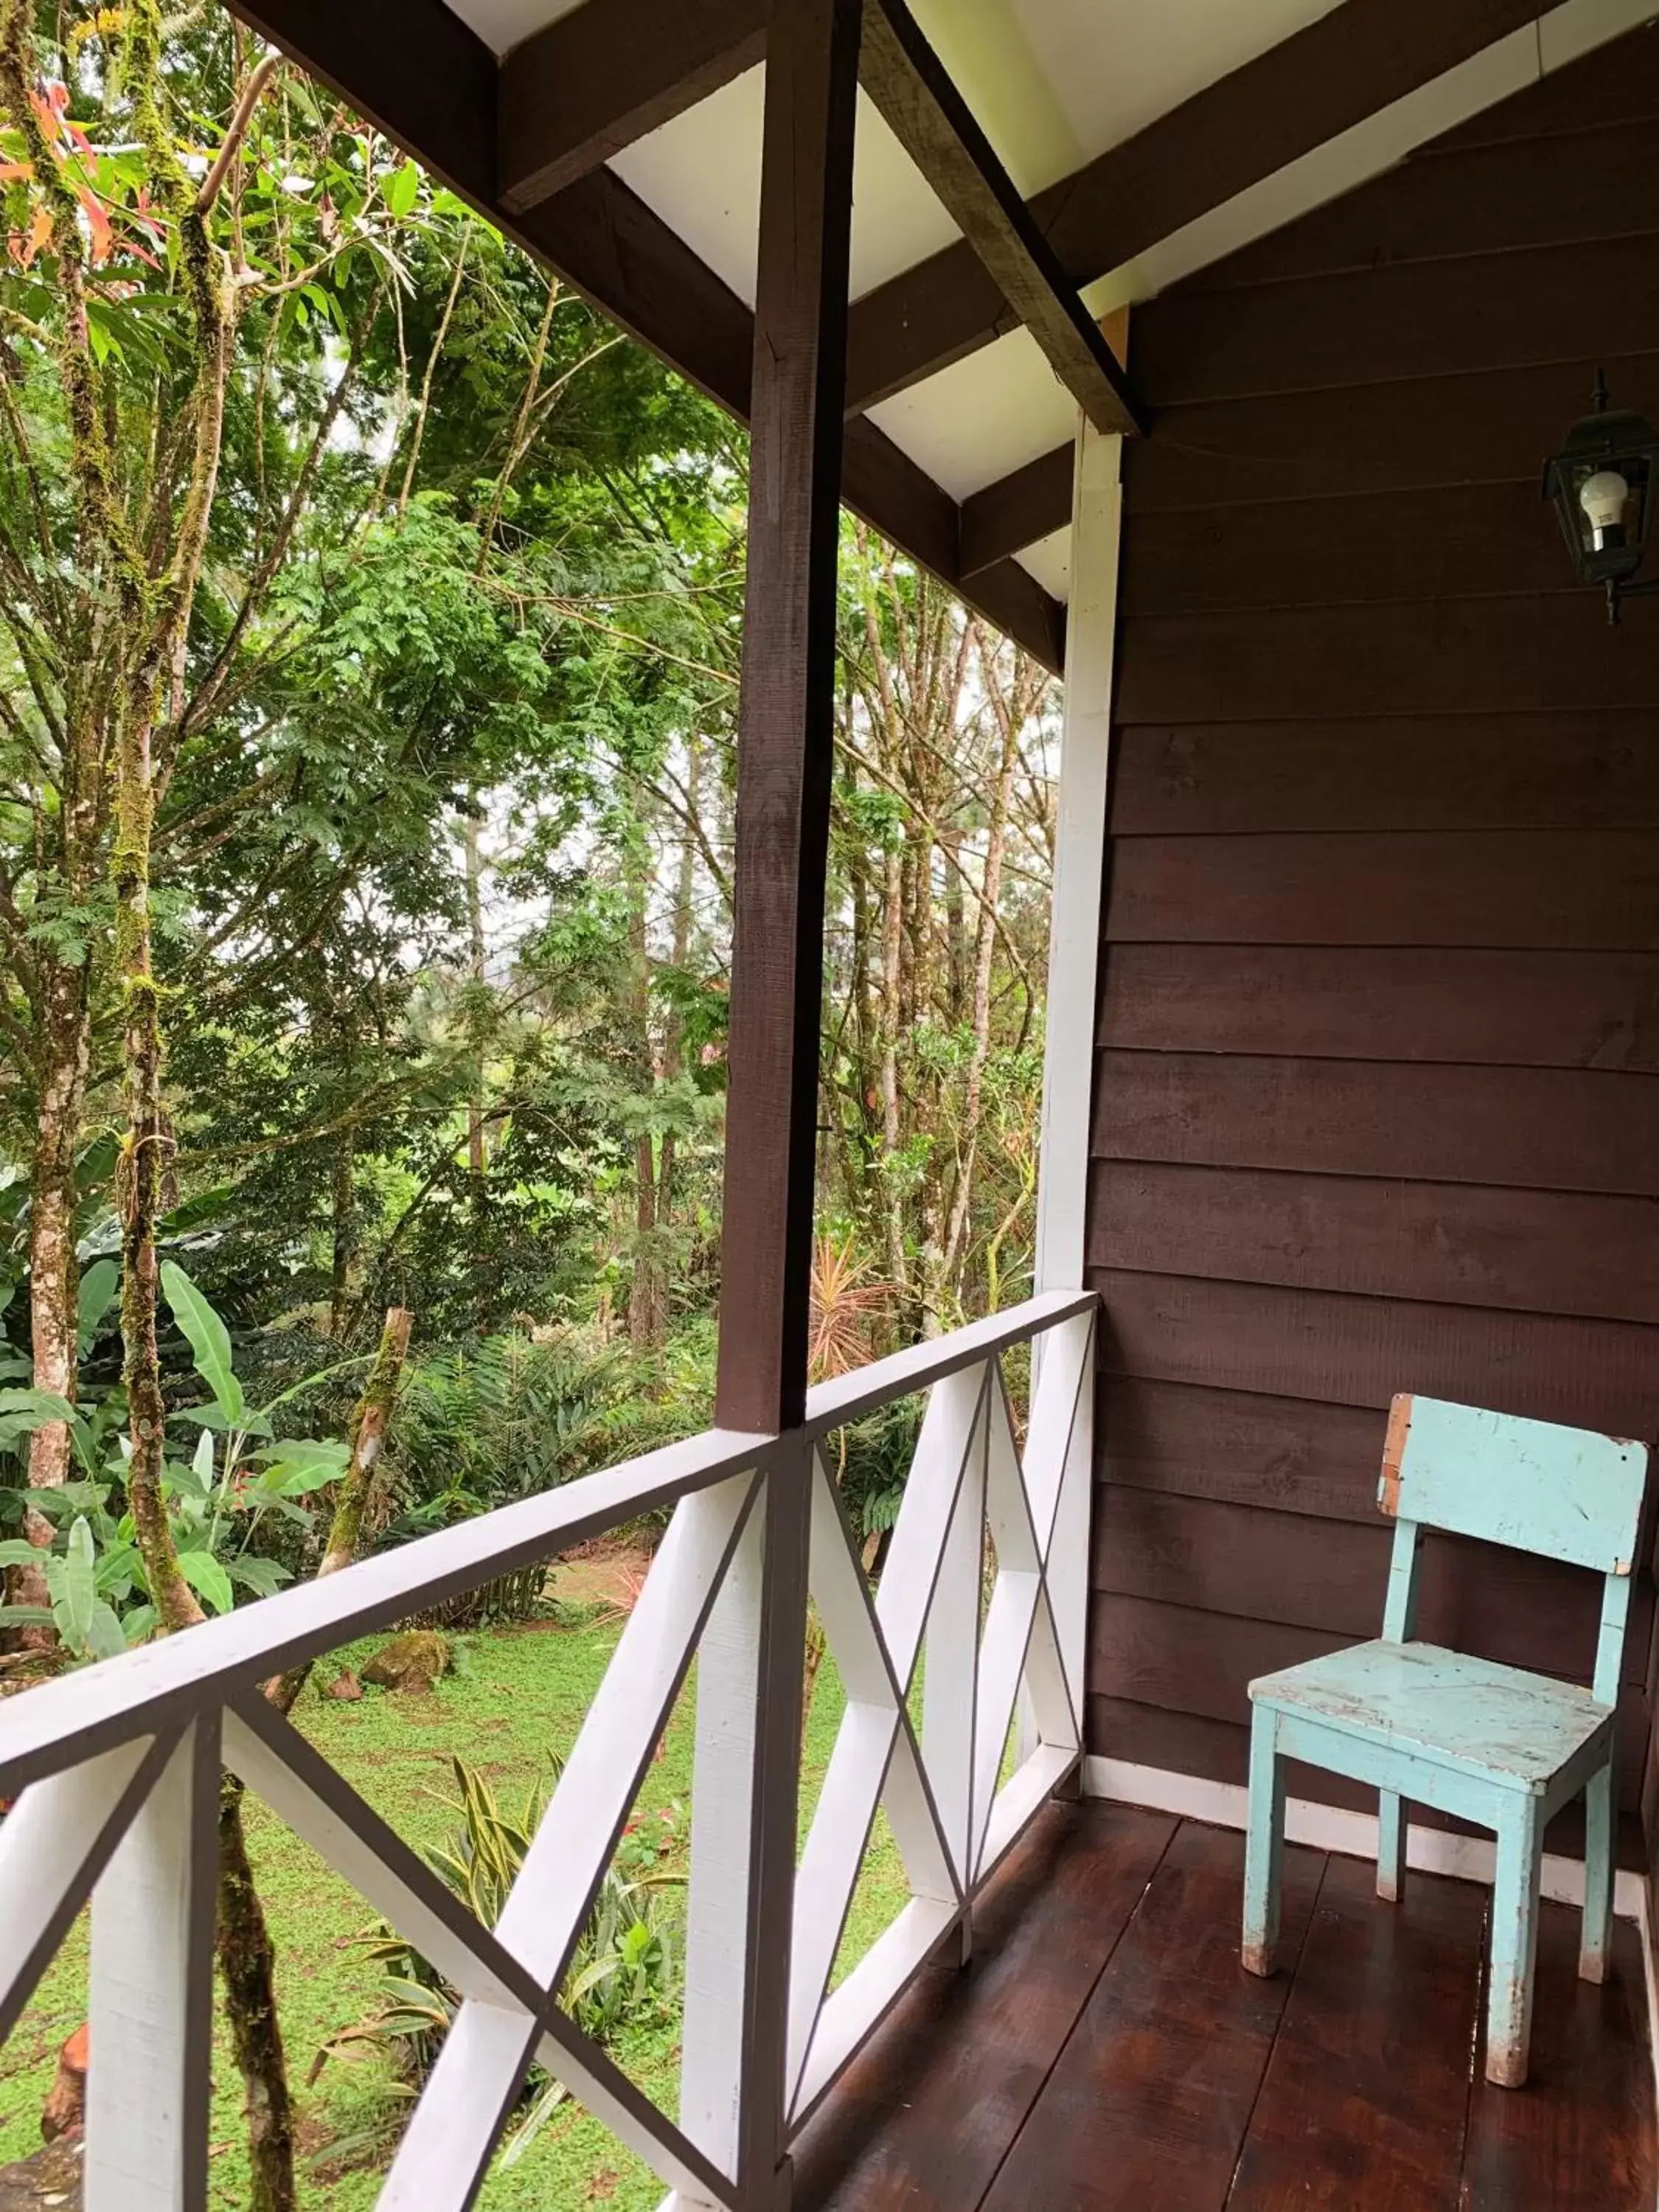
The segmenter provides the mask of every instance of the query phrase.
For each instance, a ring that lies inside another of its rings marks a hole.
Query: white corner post
[[[718,2169],[733,2179],[743,2212],[787,2212],[786,2054],[806,1609],[811,1451],[803,1431],[781,1438],[702,1637],[698,1656],[680,2124]],[[683,2195],[670,2201],[688,2209],[694,2201]]]
[[[1085,1286],[1087,1209],[1121,518],[1121,436],[1103,434],[1079,416],[1075,460],[1064,710],[1052,902],[1037,1197],[1034,1289],[1037,1294]],[[1093,1454],[1094,1376],[1100,1334],[1096,1325],[1084,1349],[1084,1370],[1061,1453],[1055,1563],[1061,1657],[1084,1724]],[[1018,1746],[1028,1756],[1041,1738],[1029,1692],[1021,1692]],[[1042,1340],[1033,1346],[1033,1409],[1043,1394],[1043,1361],[1053,1348]]]
[[[89,2050],[84,2200],[88,2212],[206,2212],[220,1764],[219,1716],[210,1710],[191,1723],[97,1883],[93,1896],[89,1984]]]
[[[1052,908],[1039,1166],[1035,1287],[1037,1292],[1084,1286],[1090,1139],[1121,528],[1121,436],[1103,434],[1080,417],[1075,465],[1064,714]]]

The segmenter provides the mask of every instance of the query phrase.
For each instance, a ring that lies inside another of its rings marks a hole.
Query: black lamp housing
[[[1595,410],[1573,424],[1562,451],[1545,465],[1542,491],[1553,503],[1576,573],[1583,582],[1601,585],[1607,591],[1610,621],[1617,623],[1620,598],[1658,588],[1659,584],[1632,584],[1644,556],[1659,469],[1659,435],[1639,414],[1609,407],[1607,387],[1598,374]]]

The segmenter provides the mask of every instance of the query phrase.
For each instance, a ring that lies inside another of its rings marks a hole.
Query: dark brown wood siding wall
[[[1152,439],[1129,446],[1089,1256],[1107,1312],[1088,1727],[1094,1752],[1237,1783],[1244,1779],[1249,1679],[1377,1631],[1389,1536],[1373,1504],[1388,1398],[1406,1388],[1653,1438],[1659,1405],[1659,603],[1637,604],[1613,632],[1593,594],[1575,588],[1538,487],[1540,460],[1587,404],[1599,359],[1619,400],[1659,419],[1659,33],[1645,30],[1504,106],[1377,182],[1251,248],[1139,312],[1133,368],[1157,413]],[[1431,1553],[1422,1632],[1510,1662],[1565,1674],[1588,1669],[1597,1613],[1588,1577],[1448,1540]],[[1625,1802],[1638,1801],[1651,1737],[1653,1580],[1644,1572],[1626,1656]],[[1303,1793],[1342,1799],[1344,1785],[1298,1774]]]

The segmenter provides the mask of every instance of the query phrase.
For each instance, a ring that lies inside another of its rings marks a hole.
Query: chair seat
[[[1613,1708],[1597,1702],[1586,1689],[1430,1644],[1377,1641],[1354,1646],[1251,1682],[1251,1700],[1363,1740],[1411,1752],[1416,1756],[1519,1790],[1540,1792],[1611,1719]]]

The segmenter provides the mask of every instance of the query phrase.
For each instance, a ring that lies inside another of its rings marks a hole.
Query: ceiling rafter
[[[499,76],[497,196],[502,207],[517,214],[565,188],[628,146],[713,93],[763,58],[768,0],[585,0],[585,3],[524,40],[501,59]]]
[[[748,420],[753,345],[753,313],[679,236],[605,167],[596,168],[562,191],[516,215],[496,197],[496,60],[489,47],[439,0],[227,0],[238,15],[322,80],[629,332],[740,420]],[[843,498],[865,520],[1042,662],[1057,672],[1063,660],[1065,608],[1014,561],[1002,561],[966,578],[961,568],[961,512],[957,503],[872,422],[850,425],[845,445]]]
[[[1139,432],[1145,425],[1127,380],[966,102],[929,46],[903,0],[866,0],[860,75],[865,89],[951,216],[1001,298],[1030,331],[1060,380],[1097,428],[1108,434]]]
[[[1075,447],[1069,441],[966,497],[961,509],[960,562],[963,575],[979,574],[1065,526],[1071,519]]]
[[[1341,0],[1341,3],[1026,203],[1029,217],[1068,288],[1086,287],[1260,181],[1536,19],[1541,0]],[[890,280],[854,303],[849,324],[848,409],[856,414],[932,375],[1017,327],[1023,319],[966,238]]]

